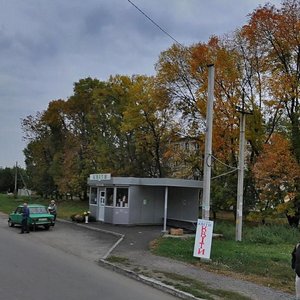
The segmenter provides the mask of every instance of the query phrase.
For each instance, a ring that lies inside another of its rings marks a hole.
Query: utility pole
[[[242,233],[243,211],[243,200],[244,178],[244,171],[245,149],[245,124],[246,114],[251,114],[251,112],[246,112],[244,106],[244,98],[243,96],[242,103],[242,108],[238,107],[237,106],[237,111],[240,112],[240,128],[239,155],[238,178],[237,197],[236,220],[236,241],[242,241]]]
[[[203,189],[202,208],[202,219],[209,220],[210,214],[210,197],[211,175],[212,149],[212,136],[213,114],[214,88],[214,64],[210,64],[208,67],[208,98],[207,102],[206,123],[205,148],[204,163]]]
[[[15,181],[14,192],[14,196],[17,197],[17,192],[18,194],[17,187],[17,168],[18,166],[16,161],[15,170]]]

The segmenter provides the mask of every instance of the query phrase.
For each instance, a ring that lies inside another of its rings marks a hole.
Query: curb
[[[172,295],[177,297],[181,299],[192,300],[204,300],[206,299],[196,297],[190,294],[176,289],[176,288],[172,287],[152,278],[142,275],[140,275],[132,271],[125,268],[120,267],[105,260],[115,248],[121,243],[125,236],[125,235],[111,231],[106,230],[83,224],[77,223],[63,219],[56,219],[59,221],[65,223],[74,224],[81,227],[92,230],[106,233],[114,235],[119,237],[118,241],[112,246],[109,250],[98,262],[98,264],[107,269],[111,270],[128,277],[148,285],[164,292]]]
[[[99,265],[113,271],[148,285],[164,292],[172,295],[177,297],[181,299],[194,300],[204,300],[206,299],[196,297],[188,293],[178,290],[175,288],[171,286],[165,284],[155,279],[142,275],[137,274],[133,271],[117,266],[116,265],[109,262],[104,259],[100,259],[98,262]]]
[[[92,230],[109,234],[119,237],[119,238],[116,243],[112,246],[102,258],[102,259],[106,259],[114,249],[118,246],[120,242],[124,239],[125,235],[111,231],[106,230],[97,228],[92,226],[87,225],[78,223],[74,223],[74,222],[62,219],[58,219],[58,221],[63,223],[74,224],[80,227],[86,228],[87,229]]]
[[[77,226],[83,227],[92,230],[102,232],[114,235],[114,236],[123,237],[124,237],[124,235],[119,233],[103,229],[100,229],[96,227],[88,225],[85,224],[87,223],[79,223],[63,219],[57,219],[57,221],[64,223],[73,224]]]

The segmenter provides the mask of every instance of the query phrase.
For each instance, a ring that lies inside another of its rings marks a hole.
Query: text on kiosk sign
[[[110,180],[111,178],[111,174],[107,173],[102,173],[98,174],[90,174],[90,180],[99,180],[97,181],[104,180]]]

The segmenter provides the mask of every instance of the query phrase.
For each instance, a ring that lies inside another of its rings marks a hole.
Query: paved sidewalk
[[[112,232],[120,237],[120,241],[116,246],[112,248],[109,254],[115,256],[126,258],[129,261],[125,265],[117,264],[117,270],[126,272],[132,275],[136,270],[140,270],[144,274],[150,271],[158,272],[156,271],[168,272],[177,274],[191,278],[206,284],[215,289],[219,289],[236,292],[253,300],[290,300],[294,299],[293,295],[279,291],[246,281],[240,280],[206,271],[192,265],[162,257],[153,255],[149,250],[149,243],[156,238],[162,236],[162,226],[121,226],[106,224],[99,222],[84,224],[90,227],[108,232]]]

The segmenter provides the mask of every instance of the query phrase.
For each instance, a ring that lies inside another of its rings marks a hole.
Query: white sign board
[[[90,174],[90,178],[88,179],[93,180],[99,180],[97,181],[104,180],[110,180],[111,178],[111,174],[107,173],[108,174],[103,173],[101,174]]]
[[[212,240],[213,230],[213,221],[198,219],[197,226],[196,236],[195,239],[194,252],[193,256],[201,258],[204,258],[209,259],[210,257]]]

